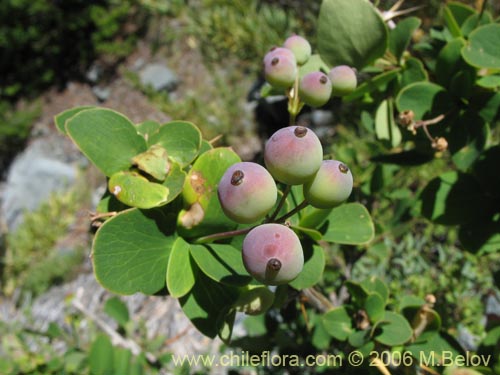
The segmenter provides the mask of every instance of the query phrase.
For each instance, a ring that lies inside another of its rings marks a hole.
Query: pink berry
[[[295,279],[302,270],[304,262],[303,252],[300,240],[294,232],[289,228],[281,224],[267,223],[254,228],[247,234],[243,242],[243,249],[242,253],[244,266],[247,270],[254,278],[263,283],[269,285],[276,285],[285,284]]]
[[[274,207],[277,197],[277,188],[273,178],[265,168],[258,164],[249,162],[241,162],[229,167],[221,179],[218,186],[218,195],[221,206],[226,216],[239,223],[252,223],[264,218],[267,213]]]
[[[323,157],[323,151],[321,143],[313,131],[305,127],[299,126],[290,126],[281,129],[274,133],[266,143],[264,153],[264,158],[265,164],[271,174],[276,180],[289,185],[300,185],[311,179],[318,170],[321,165]]]
[[[313,107],[319,107],[327,103],[330,98],[332,90],[332,85],[330,80],[327,75],[321,72],[312,72],[305,75],[301,80],[299,84],[299,97],[304,103]]]

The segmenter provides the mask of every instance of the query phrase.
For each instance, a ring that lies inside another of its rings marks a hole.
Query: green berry
[[[332,84],[332,96],[344,96],[349,94],[355,90],[357,85],[357,80],[355,71],[347,65],[343,65],[332,68],[328,74]]]
[[[306,63],[309,59],[311,57],[312,51],[310,43],[304,38],[297,35],[293,35],[286,39],[283,46],[288,49],[292,51],[295,56],[298,65],[302,65]]]
[[[277,88],[284,89],[292,87],[298,74],[297,64],[294,55],[288,49],[282,48],[276,48],[267,53],[264,59],[264,72],[265,80],[274,87]]]
[[[218,187],[218,196],[224,213],[231,219],[239,223],[252,223],[264,218],[275,205],[277,197],[277,188],[273,178],[265,168],[258,164],[249,162],[240,162],[227,169],[220,181]]]
[[[304,184],[303,190],[305,198],[310,205],[317,208],[332,208],[339,205],[347,200],[352,191],[353,183],[353,179],[350,169],[343,163],[336,160],[324,160],[313,179]]]

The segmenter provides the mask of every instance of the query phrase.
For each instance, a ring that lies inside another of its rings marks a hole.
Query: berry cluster
[[[312,54],[311,46],[307,40],[302,37],[297,35],[293,35],[284,42],[283,47],[274,47],[264,56],[264,73],[266,81],[272,86],[277,89],[289,89],[295,86],[298,92],[298,96],[301,102],[314,107],[319,107],[327,103],[331,96],[344,96],[352,92],[357,87],[357,78],[354,70],[348,66],[342,65],[334,67],[327,73],[316,71],[301,75],[300,72],[300,67],[307,63]]]
[[[241,162],[233,165],[225,172],[218,186],[218,196],[224,213],[234,221],[244,224],[254,223],[265,218],[275,208],[278,194],[276,181],[286,185],[302,185],[305,202],[316,208],[332,208],[344,202],[350,195],[353,185],[352,174],[346,165],[336,160],[323,160],[323,151],[321,143],[314,132],[304,126],[289,126],[276,131],[265,144],[264,159],[267,169],[260,165],[252,162]],[[246,236],[243,243],[243,262],[248,272],[259,281],[265,284],[276,285],[287,283],[294,279],[301,272],[304,261],[301,243],[295,232],[285,225],[279,223],[279,218],[275,223],[275,213],[268,216],[266,222],[253,228]]]

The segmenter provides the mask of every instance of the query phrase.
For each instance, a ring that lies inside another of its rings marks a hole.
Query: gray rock
[[[22,217],[25,211],[32,211],[38,208],[40,204],[48,199],[53,192],[62,191],[72,184],[76,181],[77,173],[76,168],[71,164],[64,162],[55,155],[55,150],[48,149],[44,139],[37,139],[22,153],[13,162],[9,170],[2,194],[0,215],[6,223],[7,230],[11,231],[15,230],[22,221]]]
[[[100,102],[104,102],[105,101],[109,98],[111,93],[111,89],[109,87],[95,86],[91,88],[93,93]]]
[[[93,83],[97,83],[101,77],[103,72],[102,73],[102,68],[99,64],[95,63],[91,65],[91,66],[86,73],[86,77],[89,82]]]
[[[457,328],[457,340],[461,345],[464,348],[469,351],[476,351],[478,346],[479,338],[471,333],[466,327],[460,324],[459,324]]]
[[[155,63],[157,64],[149,64],[144,67],[139,73],[140,80],[142,85],[146,86],[150,86],[156,91],[172,91],[176,88],[179,83],[179,79],[175,73],[164,65]]]

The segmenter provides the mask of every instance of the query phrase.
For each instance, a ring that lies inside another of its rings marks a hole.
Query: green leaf
[[[500,69],[500,50],[498,47],[498,40],[500,40],[500,24],[489,24],[480,27],[470,33],[468,43],[462,49],[462,56],[467,63],[477,68]]]
[[[353,331],[351,319],[349,314],[344,306],[342,306],[330,310],[324,314],[322,319],[323,325],[328,334],[336,339],[340,341],[345,341]]]
[[[304,252],[304,267],[303,269],[296,279],[289,283],[295,289],[299,290],[311,287],[321,281],[323,276],[323,271],[325,267],[325,257],[323,247],[315,245],[311,245],[309,246],[303,246]]]
[[[364,304],[364,308],[369,318],[370,322],[374,323],[380,320],[384,317],[385,308],[385,304],[383,299],[378,293],[374,292],[369,294],[366,299]]]
[[[179,298],[187,294],[192,288],[195,282],[195,275],[191,264],[190,245],[180,237],[178,237],[173,244],[171,253],[168,262],[166,278],[167,288],[171,296],[175,298]]]
[[[160,128],[160,124],[158,122],[150,120],[148,120],[141,123],[137,124],[136,123],[136,128],[137,132],[143,136],[148,141],[152,134],[156,132]]]
[[[190,251],[193,258],[196,262],[198,266],[207,276],[216,281],[225,284],[237,286],[243,286],[248,284],[252,279],[246,270],[243,264],[241,251],[230,245],[218,244],[212,244],[208,245],[191,245]]]
[[[204,153],[197,158],[187,176],[183,191],[183,198],[187,205],[187,209],[180,212],[178,221],[179,225],[178,230],[181,235],[187,238],[208,235],[219,232],[231,230],[236,227],[236,223],[225,216],[220,205],[217,194],[217,187],[220,180],[227,169],[232,165],[240,161],[240,157],[228,148],[215,148]]]
[[[454,123],[450,134],[447,138],[450,152],[452,153],[452,160],[460,171],[467,171],[478,158],[487,145],[490,137],[490,129],[487,123],[474,111],[467,111],[462,114]]]
[[[108,177],[117,172],[129,169],[132,164],[132,157],[147,150],[146,143],[143,137],[138,134],[133,123],[120,113],[107,109],[99,108],[82,110],[66,121],[66,131],[73,141],[85,155],[92,162],[96,165],[98,169]]]
[[[500,87],[500,74],[497,74],[493,75],[489,75],[481,77],[476,81],[476,84],[481,87],[489,89],[496,89]]]
[[[355,282],[350,280],[349,280],[345,282],[346,289],[347,288],[349,292],[349,293],[354,300],[358,305],[363,306],[367,296],[369,295],[369,291],[360,283]]]
[[[151,176],[155,179],[161,181],[165,180],[167,174],[170,168],[169,161],[166,150],[162,146],[158,145],[153,145],[146,151],[142,153],[135,156],[132,161],[135,166],[141,171],[146,173]]]
[[[323,237],[325,241],[329,242],[355,245],[368,243],[374,238],[374,225],[369,213],[365,207],[358,203],[347,203],[333,209],[328,219],[329,223],[329,227]]]
[[[165,287],[165,276],[170,252],[174,241],[173,232],[169,232],[175,228],[174,218],[160,210],[142,211],[138,209],[130,209],[120,213],[107,221],[100,227],[94,239],[93,248],[93,260],[94,270],[97,280],[106,288],[118,294],[132,294],[138,292],[153,294]]]
[[[482,26],[493,22],[491,14],[487,11],[485,11],[481,14],[475,13],[470,15],[464,22],[461,27],[462,34],[466,37],[475,29],[479,26]]]
[[[126,325],[129,320],[129,312],[127,307],[125,303],[121,301],[118,297],[110,297],[106,302],[104,306],[104,310],[106,314],[112,318],[122,327]]]
[[[392,100],[383,100],[377,109],[375,117],[375,131],[378,139],[382,141],[386,141],[390,147],[394,148],[398,146],[401,142],[402,138],[401,132],[399,128],[394,119],[393,108],[393,104]]]
[[[313,72],[321,71],[325,73],[328,73],[330,69],[328,65],[322,60],[320,55],[316,54],[313,54],[306,63],[299,68],[299,78],[301,78],[307,74]]]
[[[385,311],[383,319],[378,321],[373,327],[373,331],[375,335],[375,341],[376,341],[384,345],[392,346],[403,345],[411,339],[413,331],[407,320],[402,315],[389,311]]]
[[[441,365],[443,360],[443,353],[451,362],[458,355],[462,355],[463,351],[460,346],[453,337],[443,332],[432,336],[422,342],[419,341],[406,346],[406,348],[412,355],[415,358],[422,364],[429,367]]]
[[[387,84],[397,77],[401,70],[400,68],[384,72],[360,84],[352,93],[348,95],[343,98],[344,101],[349,102],[360,98],[367,94],[378,90],[381,91],[385,88]]]
[[[416,82],[424,81],[428,81],[428,75],[421,60],[411,57],[405,61],[400,77],[400,87],[404,87]]]
[[[114,364],[113,368],[114,374],[130,374],[130,368],[132,356],[132,352],[129,349],[121,348],[117,346],[113,348],[113,356]]]
[[[219,314],[219,320],[217,321],[218,333],[219,338],[226,344],[229,344],[231,339],[233,328],[234,323],[236,315],[236,310],[230,309],[225,313]]]
[[[412,110],[415,115],[415,120],[420,120],[428,118],[433,118],[439,115],[448,113],[449,110],[453,107],[453,103],[449,94],[443,87],[433,83],[427,82],[418,82],[407,86],[400,91],[396,99],[396,105],[399,112],[402,112],[406,110]]]
[[[487,253],[492,253],[500,251],[500,219],[499,215],[495,215],[495,216],[482,219],[483,220],[472,221],[460,227],[459,234],[459,238],[462,245],[469,251],[481,255]]]
[[[420,197],[422,201],[422,214],[429,219],[439,224],[452,225],[462,224],[476,220],[488,212],[491,205],[485,198],[482,192],[481,187],[472,175],[450,171],[442,174],[438,177],[430,181],[423,191]]]
[[[169,190],[169,194],[167,198],[167,203],[171,202],[178,196],[182,193],[183,188],[187,173],[183,171],[179,164],[176,163],[171,161],[169,173],[167,175],[165,181],[161,184]]]
[[[184,121],[172,121],[161,126],[159,130],[152,135],[148,141],[148,145],[160,144],[167,152],[168,156],[177,162],[183,167],[189,165],[196,157],[200,151],[202,138],[200,130],[192,123]]]
[[[90,373],[95,374],[109,374],[113,373],[113,348],[112,344],[110,340],[107,336],[103,334],[99,334],[92,344],[89,354],[89,365]]]
[[[315,241],[319,241],[322,239],[322,235],[320,231],[313,229],[292,225],[289,227],[295,231],[295,232],[299,232],[304,234],[311,239]]]
[[[453,16],[457,24],[457,25],[462,26],[463,24],[467,19],[467,18],[476,13],[474,9],[471,7],[459,2],[449,2],[446,7],[447,7]]]
[[[449,87],[452,77],[461,70],[467,68],[467,66],[462,58],[461,51],[466,42],[463,38],[455,38],[447,43],[440,51],[436,60],[435,72],[437,83],[444,87]]]
[[[64,111],[58,114],[54,117],[54,121],[59,132],[66,135],[66,129],[65,127],[66,121],[81,111],[88,109],[95,108],[92,106],[78,106],[80,107],[75,107]]]
[[[369,64],[384,54],[387,48],[388,40],[388,32],[385,24],[380,14],[368,0],[324,0],[321,5],[318,23],[318,49],[323,60],[331,66],[348,65],[359,69]]]
[[[332,209],[318,209],[313,207],[309,207],[304,210],[304,212],[299,222],[299,227],[312,228],[317,228],[321,226],[328,218],[331,213]]]
[[[144,177],[134,172],[122,171],[113,174],[108,181],[108,189],[119,201],[129,206],[145,209],[157,207],[166,204],[169,200],[169,189],[163,185],[149,181]]]
[[[409,17],[404,19],[397,23],[396,27],[389,32],[388,47],[390,52],[396,57],[398,62],[406,49],[407,49],[412,37],[413,32],[420,26],[421,22],[419,18],[415,17]]]
[[[206,276],[201,272],[199,272],[195,284],[190,292],[179,299],[182,309],[186,315],[200,332],[213,339],[219,332],[219,327],[216,322],[221,322],[221,314],[225,314],[238,297],[238,289],[235,287],[230,287],[216,282]]]
[[[366,279],[361,282],[361,285],[366,291],[371,292],[375,292],[379,294],[381,296],[384,303],[387,303],[389,298],[389,291],[388,287],[383,281],[378,278],[374,276],[373,276]]]

